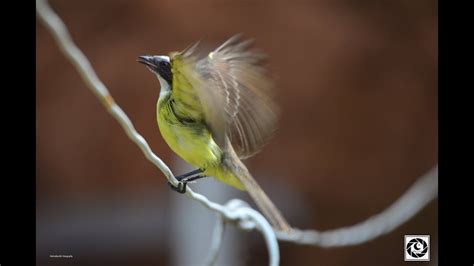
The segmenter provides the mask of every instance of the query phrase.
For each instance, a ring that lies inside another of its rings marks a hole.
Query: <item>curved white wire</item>
[[[220,251],[222,245],[222,241],[225,229],[225,219],[219,214],[218,214],[216,226],[215,225],[214,230],[212,238],[211,243],[205,265],[213,266],[217,260],[218,255]]]
[[[224,206],[209,200],[205,196],[195,192],[188,187],[186,196],[199,202],[207,208],[217,213],[227,221],[236,223],[241,228],[247,230],[256,229],[264,235],[270,258],[270,265],[279,265],[279,252],[277,239],[302,244],[315,245],[325,247],[333,247],[359,244],[373,239],[392,231],[411,218],[432,200],[437,197],[438,186],[437,165],[430,172],[419,178],[417,182],[395,202],[384,211],[356,225],[327,231],[307,230],[294,229],[289,232],[282,232],[274,231],[266,219],[258,212],[252,209],[241,200],[233,200]],[[154,154],[146,141],[135,129],[132,123],[126,114],[115,102],[106,87],[99,79],[86,57],[73,42],[63,22],[49,6],[45,0],[36,0],[36,6],[37,14],[44,25],[53,36],[62,51],[79,73],[86,84],[99,99],[108,111],[120,124],[128,136],[142,151],[147,159],[160,169],[166,177],[172,184],[177,185],[178,182],[169,168],[159,157]]]
[[[421,177],[396,201],[382,212],[375,215],[357,224],[350,226],[327,231],[307,230],[297,230],[296,228],[292,234],[281,233],[277,232],[277,235],[280,240],[295,242],[302,244],[315,245],[323,247],[335,247],[355,245],[369,241],[385,234],[389,233],[411,218],[430,202],[437,197],[438,191],[438,167],[436,166]]]
[[[232,212],[228,214],[230,219],[238,222],[237,226],[243,230],[251,230],[256,229],[260,231],[263,235],[265,239],[267,245],[267,249],[269,254],[269,265],[275,266],[279,264],[280,257],[279,256],[279,248],[277,238],[275,232],[270,224],[264,216],[257,211],[249,207],[247,203],[241,200],[237,199],[231,199],[226,205],[227,209]]]

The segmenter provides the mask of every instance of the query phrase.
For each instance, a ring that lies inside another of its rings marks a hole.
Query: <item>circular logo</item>
[[[427,242],[420,238],[415,238],[413,239],[412,239],[407,243],[406,250],[408,254],[414,258],[420,258],[424,256],[427,252],[428,250],[428,246]]]

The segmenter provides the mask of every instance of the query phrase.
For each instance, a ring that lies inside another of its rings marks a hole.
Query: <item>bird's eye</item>
[[[170,64],[169,63],[165,61],[161,61],[160,63],[160,67],[161,67],[165,69],[166,69],[170,68]]]

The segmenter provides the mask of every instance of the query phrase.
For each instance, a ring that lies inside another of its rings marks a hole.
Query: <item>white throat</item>
[[[160,91],[160,97],[164,95],[169,93],[171,91],[170,84],[165,80],[158,74],[156,74],[157,77],[160,83],[161,88]]]

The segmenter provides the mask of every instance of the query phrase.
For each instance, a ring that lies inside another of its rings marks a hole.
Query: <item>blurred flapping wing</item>
[[[186,66],[195,68],[193,69],[182,69],[193,83],[193,87],[201,103],[205,118],[216,142],[221,148],[225,148],[225,140],[227,136],[237,155],[242,159],[250,157],[259,151],[274,131],[277,120],[277,107],[271,97],[273,83],[267,75],[266,70],[262,65],[264,57],[262,54],[249,50],[252,40],[240,41],[239,36],[234,36],[202,59],[197,59],[193,47],[180,53],[180,59],[186,62]]]

